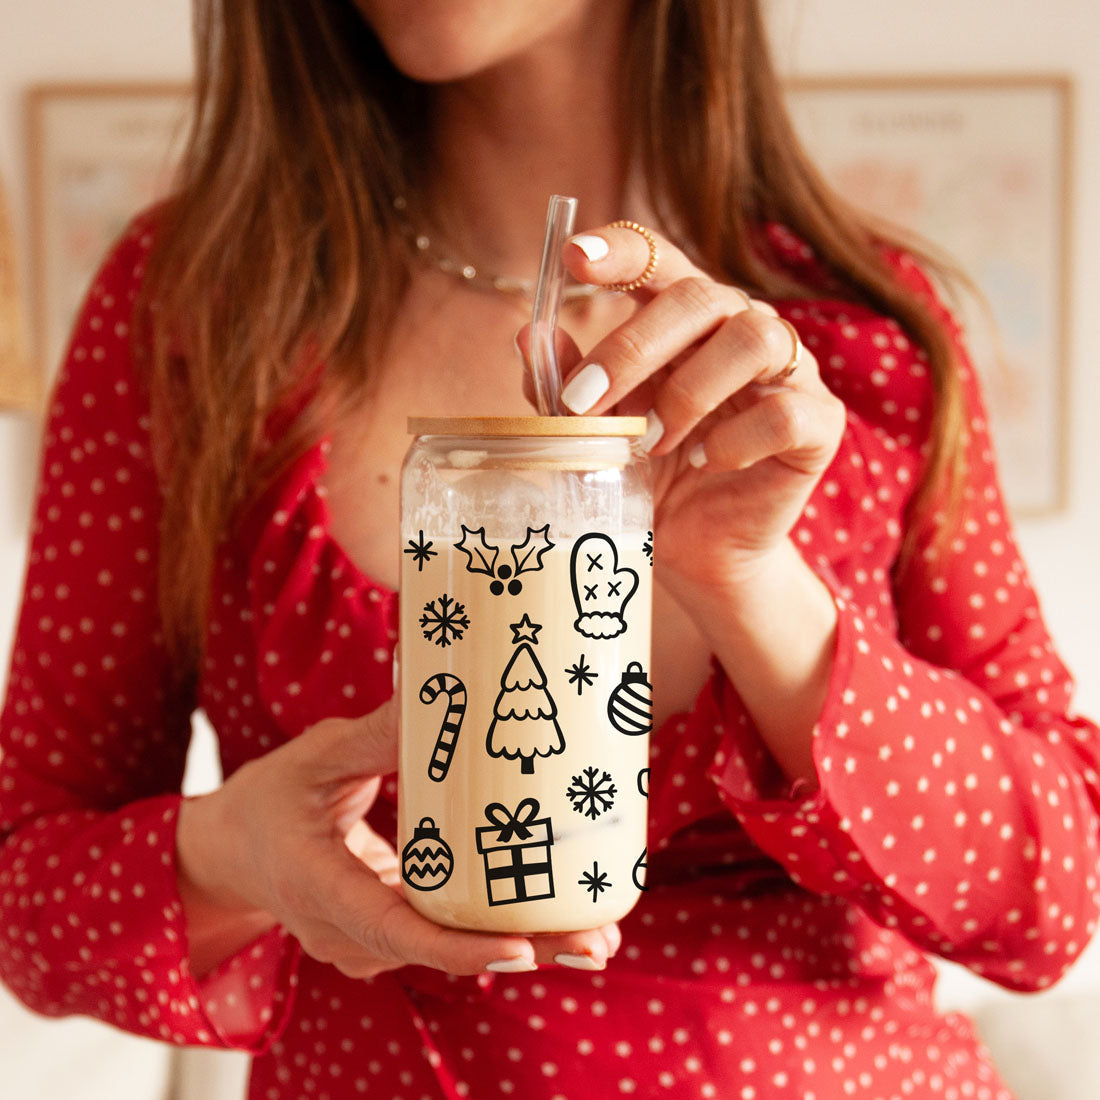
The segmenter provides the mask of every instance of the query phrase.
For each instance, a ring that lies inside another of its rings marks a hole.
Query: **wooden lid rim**
[[[582,417],[578,416],[544,417],[539,416],[494,416],[490,417],[408,417],[407,432],[415,435],[498,436],[577,437],[639,437],[646,432],[646,418],[635,416]]]

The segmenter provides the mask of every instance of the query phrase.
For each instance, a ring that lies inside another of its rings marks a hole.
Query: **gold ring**
[[[803,346],[798,333],[793,324],[784,318],[780,317],[776,319],[787,329],[791,336],[793,344],[793,353],[783,368],[775,375],[766,381],[779,383],[788,380],[796,371],[800,362]]]
[[[618,291],[629,291],[637,289],[645,285],[651,280],[657,269],[659,256],[656,240],[650,230],[633,220],[620,219],[610,223],[609,228],[623,228],[631,230],[642,236],[646,241],[649,251],[649,257],[645,268],[639,277],[629,282],[623,283],[609,284],[608,289]]]

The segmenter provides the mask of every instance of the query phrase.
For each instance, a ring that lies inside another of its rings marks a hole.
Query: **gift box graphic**
[[[553,898],[554,890],[550,848],[554,844],[550,817],[537,818],[541,806],[536,798],[525,798],[510,812],[502,803],[491,803],[484,811],[490,825],[475,829],[478,851],[484,859],[488,900],[490,906]]]

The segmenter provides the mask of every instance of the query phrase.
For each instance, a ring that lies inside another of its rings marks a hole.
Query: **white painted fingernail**
[[[572,237],[570,242],[577,246],[583,253],[589,262],[595,262],[603,259],[609,254],[610,248],[608,242],[600,236],[583,234]]]
[[[664,424],[655,410],[651,409],[646,413],[646,430],[638,441],[638,445],[644,452],[649,453],[657,445],[664,433]]]
[[[601,971],[605,969],[607,963],[602,963],[590,956],[565,953],[554,955],[554,961],[564,967],[589,971]]]
[[[562,402],[573,412],[579,414],[591,408],[610,388],[610,379],[604,368],[596,363],[588,363],[564,388],[561,395]]]
[[[704,447],[702,443],[698,443],[689,451],[688,460],[690,465],[696,468],[703,468],[707,463],[707,458]]]
[[[511,973],[532,972],[538,969],[537,964],[523,957],[513,957],[499,960],[495,960],[487,964],[486,969],[497,973]]]

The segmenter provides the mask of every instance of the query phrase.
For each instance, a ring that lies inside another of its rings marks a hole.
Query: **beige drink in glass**
[[[631,451],[631,439],[645,431],[640,418],[529,418],[410,421],[416,436],[402,474],[402,560],[399,671],[401,734],[399,773],[399,850],[406,898],[423,914],[444,925],[483,930],[545,932],[595,927],[624,916],[644,889],[651,689],[649,681],[652,568],[652,504],[646,465]]]

